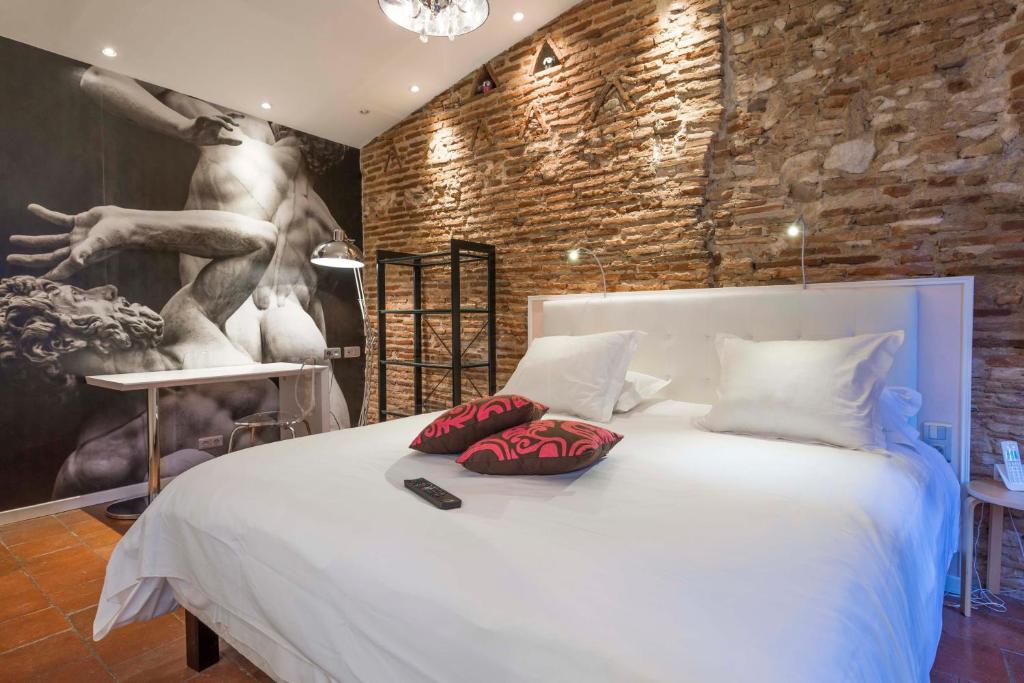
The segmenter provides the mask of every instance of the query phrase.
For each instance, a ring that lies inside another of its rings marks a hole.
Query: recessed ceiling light
[[[417,85],[412,85],[410,88],[410,92],[415,93],[421,92],[420,91],[420,87]]]
[[[117,56],[118,54],[117,50],[111,46],[107,46],[102,49],[101,52],[105,57],[113,58]]]
[[[520,11],[516,11],[512,16],[513,21],[518,22],[524,21],[525,15],[523,12]]]
[[[265,101],[261,102],[260,107],[265,110],[270,110],[272,107],[271,103],[267,102],[268,101]]]

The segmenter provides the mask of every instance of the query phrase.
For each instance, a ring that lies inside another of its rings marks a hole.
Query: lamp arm
[[[607,297],[607,287],[605,269],[604,271],[603,265],[596,252],[589,248],[585,247],[578,247],[578,252],[585,253],[591,256],[597,264],[599,268],[602,280],[602,284],[603,296]]]
[[[364,375],[364,388],[362,402],[359,415],[357,419],[357,426],[367,425],[370,394],[373,371],[373,356],[376,345],[376,332],[369,320],[365,299],[363,283],[363,269],[355,269],[354,275],[360,312],[363,321],[365,346]]]
[[[802,287],[805,291],[807,287],[807,282],[805,260],[805,253],[806,241],[807,225],[801,214],[799,221],[801,228],[801,248],[800,259],[801,267]]]

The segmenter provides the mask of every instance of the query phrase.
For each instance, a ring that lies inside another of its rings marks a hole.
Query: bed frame
[[[185,614],[186,636],[186,657],[187,665],[190,669],[199,672],[217,663],[220,659],[219,646],[219,637],[216,632],[187,610]]]
[[[951,465],[962,482],[968,481],[969,466],[973,288],[971,276],[810,285],[805,291],[799,286],[776,286],[552,296],[533,296],[528,299],[528,340],[542,336],[582,334],[621,329],[640,329],[647,333],[631,366],[635,370],[673,377],[666,392],[669,398],[698,403],[711,403],[717,383],[718,363],[713,341],[716,332],[728,332],[751,339],[819,339],[904,329],[907,339],[894,364],[889,381],[917,388],[925,398],[920,420],[947,422],[953,426]],[[219,661],[219,635],[191,612],[186,612],[187,666],[199,672]]]

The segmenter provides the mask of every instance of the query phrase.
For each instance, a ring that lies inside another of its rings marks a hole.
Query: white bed
[[[963,377],[969,377],[969,304],[941,326],[955,297],[942,283],[923,297],[916,286],[796,298],[767,287],[748,295],[774,303],[759,306],[741,292],[727,292],[711,307],[705,297],[531,301],[531,334],[579,333],[634,326],[650,333],[635,361],[640,371],[670,368],[675,395],[613,418],[610,428],[626,436],[606,459],[581,473],[551,477],[489,477],[468,473],[445,456],[415,454],[406,446],[431,415],[254,448],[216,459],[179,476],[127,534],[111,558],[95,625],[97,638],[119,624],[152,617],[181,604],[279,681],[410,681],[927,681],[940,632],[942,594],[957,535],[959,496],[956,472],[967,439]],[[954,464],[913,451],[888,455],[706,432],[692,424],[704,412],[716,370],[705,365],[711,329],[758,338],[824,337],[892,329],[895,323],[913,340],[894,366],[893,376],[925,393],[926,416],[955,423]],[[464,499],[461,510],[441,512],[404,490],[402,480],[423,476]],[[948,377],[918,381],[918,362],[951,355]]]
[[[157,616],[180,602],[274,678],[290,681],[444,681],[926,681],[940,633],[940,598],[956,535],[958,486],[947,463],[913,455],[884,456],[829,447],[708,433],[690,424],[707,406],[661,400],[614,419],[611,427],[626,436],[606,459],[583,473],[550,477],[487,477],[469,473],[445,457],[411,453],[405,446],[429,415],[304,439],[300,450],[285,441],[219,458],[178,477],[125,537],[112,556],[96,623],[97,638],[120,623]],[[402,479],[425,476],[464,499],[460,511],[439,512],[403,489]]]

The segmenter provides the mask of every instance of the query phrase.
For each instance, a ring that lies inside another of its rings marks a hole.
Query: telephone
[[[1024,491],[1024,467],[1022,467],[1019,446],[1015,441],[1005,440],[1001,442],[1003,458],[1003,464],[997,464],[995,467],[998,477],[1010,491]]]

